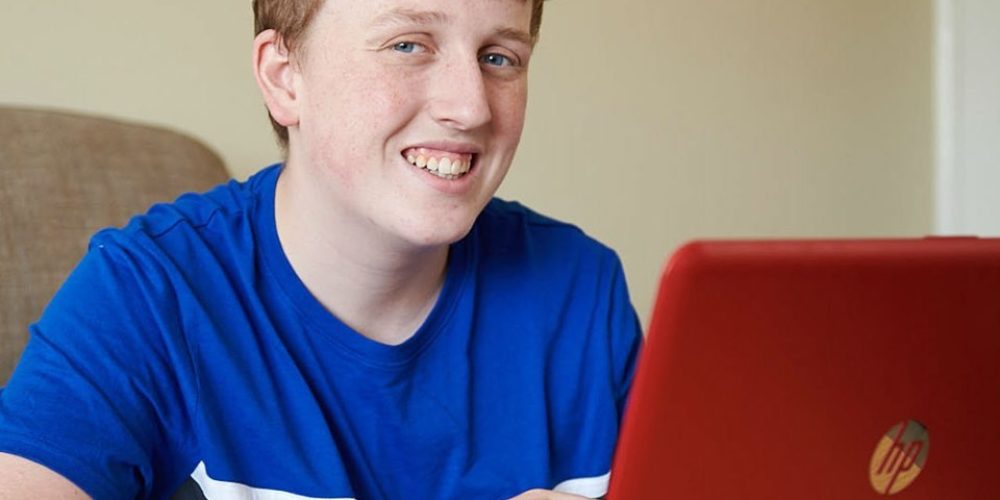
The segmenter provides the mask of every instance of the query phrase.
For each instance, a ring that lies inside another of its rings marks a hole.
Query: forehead
[[[407,24],[444,25],[460,22],[485,26],[499,23],[527,29],[530,23],[533,0],[326,0],[317,13],[317,17],[339,23],[353,24],[365,28],[377,28],[393,25]]]

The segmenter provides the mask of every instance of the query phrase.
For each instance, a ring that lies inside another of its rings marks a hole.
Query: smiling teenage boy
[[[254,73],[288,158],[246,180],[155,207],[125,227],[96,234],[85,257],[36,324],[20,364],[0,400],[0,498],[89,495],[99,498],[187,496],[193,498],[505,498],[527,491],[522,498],[563,498],[555,491],[595,497],[605,494],[618,426],[641,338],[617,256],[576,229],[493,197],[513,158],[522,131],[527,94],[527,70],[541,17],[541,0],[255,0]]]

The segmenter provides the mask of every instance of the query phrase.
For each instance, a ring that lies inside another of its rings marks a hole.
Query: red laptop
[[[858,499],[891,497],[903,499],[1000,499],[1000,239],[931,238],[920,240],[854,241],[700,242],[681,247],[666,267],[628,406],[612,470],[609,499]]]

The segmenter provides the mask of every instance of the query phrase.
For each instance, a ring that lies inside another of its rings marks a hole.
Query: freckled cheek
[[[349,82],[341,81],[339,85],[331,81],[311,107],[312,121],[316,127],[313,148],[317,160],[326,165],[333,176],[344,187],[355,185],[360,176],[367,175],[390,154],[385,147],[398,131],[406,127],[418,113],[420,108],[413,82],[401,81],[397,78],[355,78]]]
[[[370,64],[357,63],[325,76],[324,81],[318,83],[325,91],[324,99],[339,116],[345,119],[362,120],[374,120],[406,107],[422,84],[421,79],[415,75],[401,74],[406,73],[390,68],[372,68]]]
[[[518,141],[522,132],[526,114],[527,90],[526,86],[520,85],[498,93],[493,106],[494,124],[498,132],[502,133],[508,140]]]
[[[423,83],[420,79],[412,78],[402,78],[396,77],[377,79],[369,82],[366,92],[366,115],[381,127],[391,130],[403,126],[411,120],[420,109],[419,97],[424,87]]]

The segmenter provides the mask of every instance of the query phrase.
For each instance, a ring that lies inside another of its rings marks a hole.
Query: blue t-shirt
[[[619,422],[641,340],[640,328],[628,297],[621,265],[615,254],[574,227],[543,217],[515,203],[492,200],[464,239],[451,246],[443,291],[425,323],[403,344],[389,347],[359,335],[323,308],[294,273],[279,244],[274,221],[274,191],[281,167],[274,165],[242,183],[233,181],[203,195],[187,195],[133,219],[125,228],[104,230],[93,238],[88,252],[32,328],[28,346],[8,386],[0,392],[0,450],[34,460],[65,476],[96,498],[170,497],[177,491],[210,498],[505,498],[532,488],[554,488],[594,496],[604,495]]]

